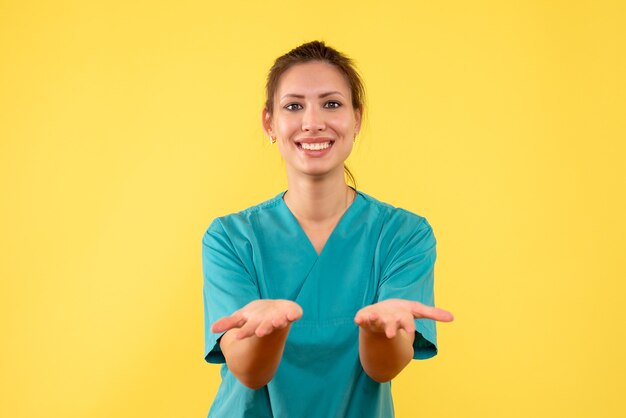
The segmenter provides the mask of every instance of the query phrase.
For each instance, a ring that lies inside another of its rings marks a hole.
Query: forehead
[[[335,90],[342,92],[347,97],[349,97],[350,91],[349,83],[343,73],[334,65],[319,61],[315,61],[306,63],[294,65],[282,74],[276,92],[279,98],[286,94],[315,94]]]

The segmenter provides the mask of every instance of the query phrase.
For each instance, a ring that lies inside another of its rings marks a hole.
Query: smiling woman
[[[354,108],[350,99],[351,93],[349,84],[342,73],[334,65],[321,61],[312,61],[294,65],[283,73],[274,94],[278,99],[274,104],[274,108],[263,110],[264,128],[269,135],[277,138],[278,148],[287,165],[288,179],[301,182],[302,176],[322,176],[339,178],[344,170],[344,162],[351,153],[353,142],[360,128],[362,107]]]
[[[288,189],[253,207],[214,219],[203,236],[203,261],[205,316],[205,360],[223,364],[221,384],[208,417],[393,417],[390,381],[413,359],[426,359],[437,354],[435,321],[452,321],[452,313],[434,307],[433,287],[436,239],[428,222],[421,216],[380,201],[347,185],[344,176],[345,164],[361,126],[364,88],[349,58],[319,41],[304,44],[277,59],[268,76],[266,105],[262,111],[262,125],[286,163]]]
[[[263,123],[267,133],[266,118],[270,117],[274,112],[278,86],[283,80],[283,75],[291,68],[300,64],[311,63],[323,63],[332,65],[340,74],[349,88],[349,98],[343,96],[343,101],[329,106],[339,106],[348,104],[347,99],[351,102],[352,108],[358,110],[360,118],[364,110],[365,90],[363,82],[351,59],[344,55],[320,42],[311,42],[299,46],[276,60],[269,72],[266,85],[266,100],[263,115]],[[344,163],[344,171],[356,189],[356,182],[349,168]],[[303,100],[305,96],[296,92],[287,92],[288,97]],[[332,94],[332,90],[322,93],[319,98],[323,99]],[[289,109],[298,108],[298,104],[289,107]],[[335,93],[342,94],[339,90]],[[354,140],[359,130],[354,135]]]

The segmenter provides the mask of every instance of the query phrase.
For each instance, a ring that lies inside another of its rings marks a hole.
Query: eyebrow
[[[326,92],[321,94],[317,97],[322,98],[335,94],[337,94],[343,96],[342,92],[336,91],[329,91],[331,92]],[[304,95],[289,93],[290,94],[286,94],[281,97],[281,100],[286,97],[291,97],[303,99]]]

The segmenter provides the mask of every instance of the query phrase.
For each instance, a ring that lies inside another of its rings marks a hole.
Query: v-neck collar
[[[355,211],[357,206],[360,204],[363,197],[359,191],[353,188],[355,191],[355,197],[343,214],[331,232],[320,253],[318,254],[313,244],[297,219],[294,214],[293,214],[284,200],[284,196],[288,190],[286,190],[279,194],[278,198],[280,201],[280,205],[283,207],[298,233],[301,237],[301,239],[306,241],[309,244],[307,246],[314,256],[316,260],[320,258],[324,254],[327,247],[332,243],[333,237],[337,234],[337,230],[345,224],[352,215],[351,214]]]

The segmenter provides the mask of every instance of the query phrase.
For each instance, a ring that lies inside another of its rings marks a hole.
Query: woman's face
[[[343,164],[351,152],[354,138],[360,129],[361,111],[353,108],[350,87],[342,72],[332,65],[318,60],[307,63],[294,65],[281,76],[274,98],[274,108],[271,118],[263,111],[264,130],[269,134],[276,137],[279,150],[288,167],[288,174],[299,173],[318,177],[340,172],[343,176]]]

